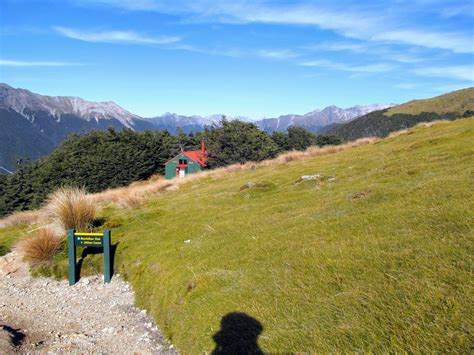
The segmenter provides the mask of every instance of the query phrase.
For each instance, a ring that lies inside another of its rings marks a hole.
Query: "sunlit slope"
[[[458,113],[461,117],[466,111],[470,111],[474,112],[474,87],[471,87],[435,97],[427,99],[414,100],[401,105],[396,106],[389,109],[386,114],[388,116],[395,114],[408,114],[415,115],[420,114],[423,112],[434,112],[439,114],[452,113]]]
[[[258,342],[264,351],[429,351],[468,351],[472,332],[472,294],[471,268],[473,248],[473,155],[474,119],[463,119],[455,122],[438,124],[429,128],[418,128],[412,133],[332,155],[292,162],[284,166],[275,166],[231,174],[217,180],[209,179],[182,186],[180,190],[164,195],[146,208],[117,218],[124,218],[115,232],[122,272],[131,280],[137,292],[139,304],[147,308],[179,349],[188,352],[213,350],[212,336],[220,329],[220,319],[231,311],[244,312],[261,322],[264,328]],[[320,173],[324,176],[321,180],[297,183],[301,176]],[[240,190],[249,182],[261,182],[261,187]]]
[[[172,342],[184,353],[211,351],[215,348],[214,335],[222,342],[221,319],[232,312],[243,312],[254,319],[235,317],[230,319],[242,321],[239,330],[232,335],[227,326],[227,338],[258,335],[257,321],[264,328],[257,340],[261,350],[267,352],[311,351],[317,352],[356,351],[469,352],[472,346],[473,312],[472,268],[474,216],[474,118],[412,129],[403,135],[329,155],[292,161],[288,163],[225,174],[215,179],[208,177],[181,185],[178,191],[164,193],[141,209],[125,210],[111,206],[101,212],[106,224],[102,228],[111,228],[113,244],[117,243],[115,270],[130,279],[136,292],[138,304],[149,311]],[[88,255],[82,263],[82,275],[101,271],[102,255]],[[67,256],[65,252],[58,256],[52,269],[54,274],[67,277]],[[0,240],[10,245],[23,227],[0,228]],[[321,174],[317,180],[300,181],[301,176]],[[250,181],[256,185],[245,189]],[[256,332],[247,331],[252,324]]]
[[[469,88],[427,99],[419,100],[415,100],[394,107],[386,110],[376,111],[367,114],[349,122],[335,127],[327,132],[336,135],[348,141],[355,140],[362,137],[368,137],[372,136],[385,137],[393,132],[412,127],[422,122],[427,122],[439,120],[453,120],[464,117],[471,117],[474,113],[474,88]]]

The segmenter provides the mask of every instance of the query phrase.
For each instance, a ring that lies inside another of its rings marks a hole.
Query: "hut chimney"
[[[205,145],[204,141],[201,141],[201,151],[203,155],[205,152]]]

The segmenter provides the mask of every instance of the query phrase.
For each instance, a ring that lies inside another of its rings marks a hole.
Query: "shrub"
[[[61,248],[62,244],[62,238],[57,236],[51,229],[43,228],[37,230],[32,237],[27,238],[21,241],[18,245],[18,251],[23,256],[23,260],[33,267],[47,266],[52,263],[53,258]]]
[[[81,188],[67,187],[62,187],[49,196],[46,208],[49,215],[64,231],[66,231],[73,228],[82,231],[91,229],[95,217],[96,209],[92,200],[86,193],[85,189]]]

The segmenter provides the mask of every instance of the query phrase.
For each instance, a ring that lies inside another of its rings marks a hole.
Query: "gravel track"
[[[31,278],[27,268],[21,261],[17,253],[13,252],[0,258],[0,353],[16,352],[25,353],[43,353],[47,352],[58,353],[70,352],[81,353],[139,353],[143,354],[160,353],[177,353],[172,345],[168,344],[150,316],[147,315],[145,310],[140,310],[134,306],[134,293],[132,287],[117,275],[113,276],[111,283],[104,285],[102,276],[84,277],[74,286],[69,286],[67,281],[58,281],[47,278]]]

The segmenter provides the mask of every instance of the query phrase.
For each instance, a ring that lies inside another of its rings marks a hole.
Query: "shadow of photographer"
[[[221,320],[221,329],[213,336],[216,346],[212,353],[216,355],[219,354],[263,354],[263,353],[258,344],[258,338],[263,330],[262,324],[257,320],[242,312],[233,312],[224,316]]]

